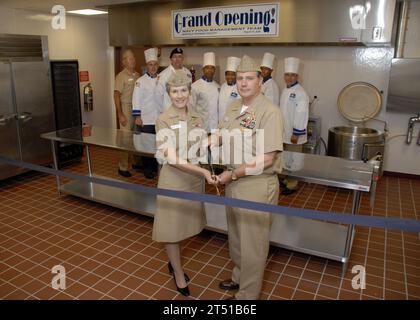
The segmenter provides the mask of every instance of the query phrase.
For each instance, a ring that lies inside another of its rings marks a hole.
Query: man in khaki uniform
[[[282,166],[281,152],[283,148],[282,134],[283,130],[282,116],[279,108],[275,105],[261,93],[262,79],[259,66],[255,61],[248,56],[244,56],[237,70],[237,89],[241,98],[232,103],[228,108],[219,126],[220,130],[226,129],[230,131],[237,129],[244,133],[249,129],[248,134],[252,132],[252,161],[237,163],[232,157],[236,150],[241,152],[244,160],[246,150],[241,146],[233,145],[221,136],[210,139],[221,142],[224,148],[227,143],[230,150],[230,158],[226,170],[219,177],[219,183],[226,185],[226,196],[228,197],[278,205],[279,185],[277,174],[281,172]],[[229,245],[230,253],[234,266],[231,279],[220,282],[220,288],[227,290],[239,290],[232,299],[259,299],[269,247],[269,240],[272,218],[270,213],[238,208],[227,207],[227,214]],[[258,137],[257,129],[263,130],[263,151],[256,152],[261,147],[256,144],[262,142]],[[259,163],[260,171],[253,170],[255,163]]]
[[[133,52],[130,50],[124,50],[122,57],[122,62],[124,69],[117,75],[115,80],[114,99],[117,114],[117,118],[120,125],[120,130],[131,131],[134,125],[134,120],[132,116],[132,100],[133,92],[136,80],[141,76],[135,70],[136,61]],[[129,168],[132,156],[126,152],[120,152],[120,156],[118,173],[122,176],[127,177],[131,177],[131,173],[129,172]],[[136,158],[133,160],[137,160],[137,156]]]

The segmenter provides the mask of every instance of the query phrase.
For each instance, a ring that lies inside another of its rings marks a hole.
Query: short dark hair
[[[183,50],[181,48],[177,47],[178,48],[173,49],[170,54],[170,58],[173,58],[171,57],[175,54],[183,54]]]

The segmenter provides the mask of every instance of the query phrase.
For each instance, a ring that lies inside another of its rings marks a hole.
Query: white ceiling
[[[9,7],[9,8],[18,9],[32,10],[41,12],[46,13],[51,13],[51,8],[55,5],[63,5],[67,11],[71,10],[84,9],[93,9],[102,7],[103,9],[109,6],[116,5],[126,4],[139,2],[143,2],[146,0],[0,0],[0,6]],[[152,2],[158,2],[157,0]]]

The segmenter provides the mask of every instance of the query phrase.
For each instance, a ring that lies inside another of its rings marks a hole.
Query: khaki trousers
[[[119,169],[123,171],[129,171],[133,162],[137,163],[139,157],[126,152],[121,151],[120,154],[119,165]],[[122,104],[121,107],[122,107],[122,111],[126,117],[127,119],[127,123],[125,127],[120,124],[120,130],[127,131],[132,131],[134,128],[134,119],[132,116],[132,105],[130,104]]]
[[[240,285],[239,290],[235,295],[236,299],[245,300],[254,300],[259,298],[269,249],[270,233],[273,218],[270,213],[237,208],[227,207],[228,236],[230,255],[234,265],[232,273],[232,280]],[[257,176],[249,176],[242,178],[235,182],[231,182],[226,188],[226,196],[228,197],[272,204],[278,204],[279,186],[277,175],[261,175]]]
[[[283,146],[284,151],[297,152],[303,153],[303,145],[301,144],[288,144],[284,143]],[[291,178],[287,178],[283,180],[283,182],[289,190],[297,190],[298,188],[298,180],[290,179]]]

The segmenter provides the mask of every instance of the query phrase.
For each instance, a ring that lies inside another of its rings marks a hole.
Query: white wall
[[[322,117],[322,136],[327,143],[328,139],[328,129],[333,126],[348,125],[348,121],[339,112],[337,106],[337,98],[341,90],[348,84],[358,81],[369,82],[383,92],[382,108],[377,117],[388,122],[389,134],[386,145],[384,168],[387,171],[406,173],[420,175],[420,147],[414,143],[410,145],[405,145],[405,136],[407,129],[408,119],[412,115],[386,112],[386,100],[391,62],[394,52],[393,48],[337,47],[289,47],[236,46],[211,48],[201,47],[193,47],[185,48],[185,63],[187,67],[192,64],[202,64],[202,57],[203,53],[210,50],[216,52],[216,61],[223,75],[227,57],[233,55],[240,57],[246,54],[260,61],[265,51],[276,54],[277,60],[273,75],[282,90],[285,86],[282,79],[283,69],[283,58],[290,56],[299,57],[302,61],[300,78],[301,82],[311,98],[316,95],[319,99],[314,103],[311,113]],[[420,34],[414,26],[419,24],[420,16],[420,2],[411,2],[410,18],[406,42],[411,41],[410,45],[406,47],[412,57],[420,58]],[[161,65],[169,65],[168,55],[173,48],[163,48]],[[376,121],[369,121],[365,126],[377,129],[383,130],[383,124]],[[417,138],[420,126],[416,126],[413,136]]]
[[[78,17],[67,15],[66,20],[66,30],[54,30],[51,26],[51,16],[44,14],[38,12],[0,7],[0,33],[22,34],[33,35],[48,35],[49,56],[51,60],[66,59],[77,59],[79,62],[79,70],[85,70],[89,71],[89,79],[93,88],[94,110],[91,112],[83,112],[82,117],[84,122],[90,123],[94,125],[111,127],[115,125],[112,98],[114,75],[114,54],[113,47],[109,47],[108,32],[108,22],[106,18],[96,18]],[[83,87],[85,83],[81,83],[81,96]]]

